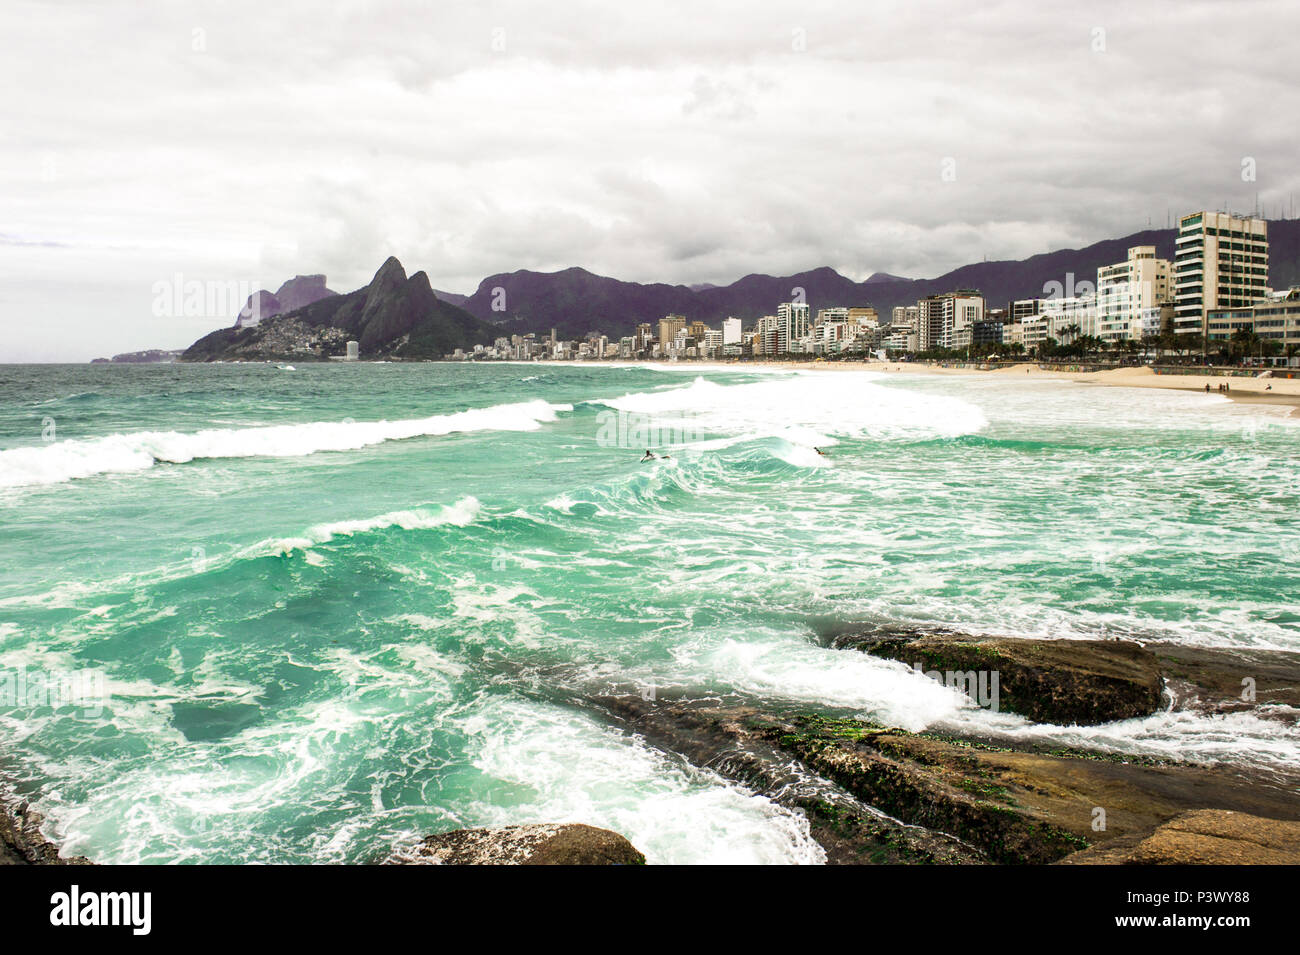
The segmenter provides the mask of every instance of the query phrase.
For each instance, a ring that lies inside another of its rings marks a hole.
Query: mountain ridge
[[[1095,283],[1097,268],[1123,261],[1130,246],[1154,245],[1160,257],[1173,259],[1176,228],[1144,230],[1082,247],[1048,251],[1021,259],[967,263],[932,279],[908,279],[877,272],[859,283],[825,266],[784,276],[750,273],[726,285],[638,283],[596,274],[577,265],[549,273],[526,269],[487,276],[464,302],[465,309],[480,319],[496,324],[504,333],[548,333],[553,327],[561,337],[574,338],[596,329],[613,337],[631,334],[639,322],[656,322],[666,314],[682,314],[689,320],[716,322],[733,315],[748,322],[774,312],[778,303],[791,300],[796,288],[802,289],[805,300],[813,307],[872,305],[885,317],[896,305],[914,304],[921,297],[960,288],[978,289],[995,308],[1016,299],[1046,296],[1046,283],[1057,282],[1067,288],[1071,272],[1075,282]],[[1269,220],[1270,284],[1275,289],[1300,283],[1300,220]]]

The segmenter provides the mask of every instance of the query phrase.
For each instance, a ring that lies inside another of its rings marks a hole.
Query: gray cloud
[[[877,270],[927,277],[979,258],[1013,258],[1126,233],[1194,208],[1262,204],[1272,213],[1296,191],[1293,56],[1300,11],[1288,1],[1115,3],[872,3],[867,11],[845,3],[666,3],[642,10],[592,2],[548,6],[493,0],[454,5],[348,0],[332,3],[190,0],[147,8],[124,0],[78,3],[13,0],[0,8],[0,81],[11,94],[0,103],[0,282],[1,360],[78,359],[135,348],[181,346],[232,316],[181,319],[151,314],[151,289],[158,280],[243,281],[273,288],[292,273],[326,272],[337,290],[360,286],[389,253],[448,290],[467,291],[492,272],[579,266],[633,280],[724,283],[751,271],[785,273],[827,264],[859,279]],[[1245,158],[1254,160],[1258,181],[1242,181]]]

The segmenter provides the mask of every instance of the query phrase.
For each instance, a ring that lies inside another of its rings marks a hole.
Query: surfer
[[[656,455],[650,450],[646,449],[643,457],[640,461],[643,463],[648,460],[652,460],[656,459]]]
[[[826,452],[819,447],[814,446],[814,450],[818,455],[823,457],[827,457]]]

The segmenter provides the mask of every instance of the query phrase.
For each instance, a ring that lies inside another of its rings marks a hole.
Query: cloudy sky
[[[751,271],[784,274],[827,264],[859,280],[876,271],[926,278],[981,258],[1014,258],[1126,234],[1201,207],[1250,211],[1258,198],[1270,216],[1299,192],[1296,77],[1300,8],[1293,0],[1209,2],[734,2],[587,3],[203,0],[3,0],[0,24],[0,361],[76,360],[149,347],[181,347],[232,318],[229,314],[176,315],[157,307],[158,290],[192,282],[274,288],[293,274],[323,272],[340,292],[363,285],[388,254],[429,273],[435,287],[466,293],[492,272],[577,266],[635,281],[727,283]]]

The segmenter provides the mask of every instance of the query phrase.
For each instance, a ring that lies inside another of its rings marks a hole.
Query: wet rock
[[[1091,725],[1149,715],[1162,705],[1162,685],[1158,662],[1152,651],[1132,641],[1019,639],[946,634],[891,636],[871,632],[864,634],[842,634],[833,639],[832,646],[857,649],[879,657],[899,661],[920,669],[958,675],[958,685],[965,683],[961,675],[997,673],[997,708],[1040,722],[1062,725]]]
[[[1155,655],[1162,674],[1178,707],[1216,713],[1251,710],[1272,704],[1300,708],[1300,653],[1246,648],[1203,648],[1151,642],[1148,646]]]
[[[43,836],[39,830],[43,820],[41,815],[31,810],[26,802],[0,805],[0,865],[90,865],[90,861],[82,857],[61,858],[58,847]]]
[[[799,811],[808,819],[811,836],[825,850],[827,864],[973,864],[988,861],[985,853],[949,833],[932,831],[892,817],[888,812],[863,802],[856,794],[791,757],[783,736],[795,726],[789,720],[754,708],[685,701],[675,703],[648,701],[633,696],[595,697],[591,702],[650,743],[763,795],[782,806]]]
[[[806,813],[813,837],[826,849],[829,862],[1050,863],[1097,843],[1146,832],[1191,809],[1219,809],[1278,819],[1300,819],[1300,805],[1292,794],[1297,781],[1238,776],[1228,770],[1063,750],[1045,751],[1027,744],[1018,749],[977,740],[892,729],[857,720],[708,701],[597,697],[591,701],[651,743]]]
[[[646,858],[626,838],[612,831],[581,824],[536,824],[495,828],[476,828],[457,830],[429,836],[413,849],[393,856],[389,864],[498,865],[643,865]]]
[[[1200,810],[1181,814],[1146,833],[1113,839],[1105,844],[1075,853],[1061,860],[1061,864],[1156,865],[1300,865],[1300,822],[1267,818],[1237,812],[1214,810]]]

